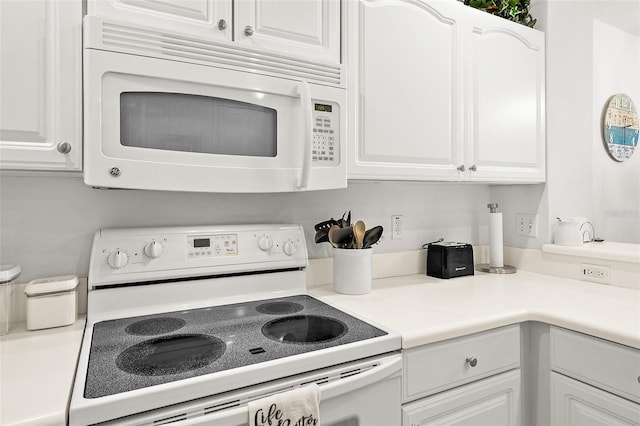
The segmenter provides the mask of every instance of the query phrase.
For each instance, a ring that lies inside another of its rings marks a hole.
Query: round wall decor
[[[603,125],[604,141],[609,153],[614,160],[619,161],[626,161],[632,156],[637,146],[640,132],[638,113],[632,100],[625,94],[616,94],[610,98],[605,112]]]

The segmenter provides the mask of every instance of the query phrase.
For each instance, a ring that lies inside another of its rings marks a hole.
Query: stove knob
[[[258,240],[258,244],[259,248],[263,251],[270,251],[273,246],[273,240],[268,235],[264,235]]]
[[[114,269],[121,269],[127,264],[128,260],[128,256],[125,252],[120,250],[116,250],[109,255],[107,261],[110,267]]]
[[[157,258],[162,254],[163,250],[163,245],[159,242],[154,240],[148,244],[144,247],[144,254],[151,259],[155,259]]]
[[[296,243],[290,240],[286,241],[283,247],[283,250],[286,255],[291,256],[296,253],[298,248]]]

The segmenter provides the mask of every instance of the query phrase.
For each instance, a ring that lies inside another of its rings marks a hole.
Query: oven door
[[[104,424],[126,426],[154,424],[159,425],[173,423],[183,426],[244,426],[249,424],[248,402],[257,399],[313,382],[318,383],[320,388],[320,421],[323,426],[393,426],[401,424],[401,372],[402,360],[401,355],[398,354],[364,360],[268,383],[186,403],[116,420]]]
[[[261,75],[254,73],[91,49],[84,50],[85,183],[98,187],[207,192],[276,192],[346,187],[346,165],[343,146],[346,108],[344,89]]]

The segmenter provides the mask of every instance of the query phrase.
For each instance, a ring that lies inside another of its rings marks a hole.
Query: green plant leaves
[[[521,24],[533,28],[537,20],[532,17],[528,9],[530,4],[530,0],[458,0],[469,6]]]

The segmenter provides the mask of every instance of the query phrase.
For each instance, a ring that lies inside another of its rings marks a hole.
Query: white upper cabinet
[[[173,31],[222,40],[232,41],[232,5],[231,0],[87,0],[87,14],[100,16],[120,21],[138,24],[142,26],[162,27]]]
[[[351,139],[348,177],[353,179],[425,180],[504,182],[544,182],[544,35],[540,32],[473,9],[455,1],[359,0],[348,4],[347,12]]]
[[[223,0],[88,0],[88,14],[124,22],[133,23],[148,27],[163,28],[180,33],[192,35],[208,41],[215,40],[232,43],[261,51],[265,50],[299,58],[336,63],[340,63],[340,1],[331,0]]]
[[[81,41],[82,3],[78,1],[38,1],[2,0],[0,7],[0,168],[18,170],[56,170],[73,171],[82,169],[82,116]]]
[[[468,89],[466,93],[467,145],[466,153],[467,177],[472,180],[495,181],[545,181],[545,144],[544,123],[545,87],[544,34],[540,32],[485,13],[470,10],[469,27],[466,33],[468,50],[465,59],[466,80]]]
[[[236,42],[252,48],[272,50],[290,54],[297,57],[304,57],[336,63],[340,63],[340,2],[335,0],[236,0],[234,4],[234,38]]]
[[[454,2],[442,3],[437,10],[431,4],[415,2],[397,1],[382,2],[364,0],[349,3],[349,53],[351,108],[352,137],[349,178],[391,179],[458,178],[457,166],[461,161],[461,84],[458,45],[460,25],[453,13],[457,8]]]

